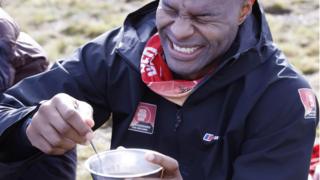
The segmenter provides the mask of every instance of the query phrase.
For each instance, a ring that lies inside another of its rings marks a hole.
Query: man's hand
[[[147,154],[146,155],[146,160],[150,161],[152,163],[157,164],[163,167],[164,169],[163,174],[162,172],[162,177],[158,179],[176,180],[182,180],[181,174],[180,174],[178,162],[174,159],[168,156],[158,153],[149,153]],[[149,178],[140,178],[146,180]],[[150,178],[151,179],[155,180],[154,179],[154,178]]]
[[[92,117],[93,111],[91,106],[85,102],[79,101],[70,96],[66,94],[58,94],[51,99],[43,103],[33,117],[31,122],[27,128],[26,132],[29,140],[33,146],[39,149],[46,154],[59,155],[63,154],[67,151],[73,148],[77,144],[84,144],[93,138],[93,133],[91,129],[94,125],[94,122]]]

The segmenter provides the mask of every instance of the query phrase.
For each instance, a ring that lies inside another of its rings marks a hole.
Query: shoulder
[[[301,126],[307,122],[311,126],[315,126],[318,119],[318,106],[316,97],[314,92],[305,78],[295,67],[291,65],[281,50],[279,50],[275,44],[271,43],[266,45],[264,50],[261,54],[264,59],[263,63],[253,72],[249,76],[256,81],[250,83],[257,89],[259,89],[259,95],[250,112],[247,122],[252,136],[257,136],[279,131],[282,129],[295,124]]]
[[[276,132],[293,124],[302,124],[309,123],[315,126],[319,112],[317,101],[315,94],[307,82],[303,77],[297,75],[295,78],[280,78],[273,82],[268,87],[261,96],[253,108],[250,114],[249,119],[250,132],[254,135],[262,135],[265,133]]]

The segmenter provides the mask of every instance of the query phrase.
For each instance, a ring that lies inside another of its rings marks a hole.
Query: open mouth
[[[170,45],[169,46],[169,51],[172,57],[176,59],[185,61],[194,60],[202,51],[204,47],[205,46],[193,45],[187,46],[183,45],[179,45],[175,43],[170,40],[169,41]]]
[[[172,42],[173,48],[173,49],[179,52],[179,53],[190,54],[194,53],[196,50],[200,48],[200,46],[188,47],[182,47],[177,45],[173,43]]]

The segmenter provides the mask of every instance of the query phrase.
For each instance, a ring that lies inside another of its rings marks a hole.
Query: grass
[[[108,30],[120,25],[128,12],[133,10],[142,5],[141,1],[137,0],[129,4],[124,2],[125,0],[61,0],[22,0],[8,1],[5,1],[5,7],[21,26],[21,28],[31,34],[44,48],[47,52],[51,61],[53,62],[58,59],[71,53],[78,47],[86,42]],[[286,11],[286,13],[281,15],[277,14],[269,14],[267,15],[275,41],[284,52],[290,61],[299,69],[306,74],[311,74],[319,71],[319,44],[317,40],[319,39],[319,23],[318,14],[319,6],[318,2],[311,0],[285,0],[281,1],[271,0],[263,0],[262,2],[266,9],[279,12]]]
[[[76,48],[95,37],[110,29],[120,25],[128,11],[135,7],[127,5],[125,6],[118,6],[112,5],[116,2],[120,2],[122,1],[102,0],[21,0],[16,0],[14,1],[4,1],[5,9],[14,17],[20,25],[22,30],[26,31],[34,37],[44,48],[47,52],[50,60],[53,62],[66,55],[72,53]]]
[[[267,18],[269,22],[274,39],[274,40],[283,51],[288,58],[290,62],[299,69],[305,74],[311,74],[319,72],[319,18],[318,14],[319,10],[319,2],[312,0],[285,0],[281,1],[273,0],[263,0],[262,2],[266,9],[280,9],[289,11],[292,13],[279,15],[280,14],[267,14]]]
[[[136,0],[126,4],[124,0],[17,0],[11,1],[7,0],[4,4],[5,8],[17,21],[20,25],[22,30],[26,31],[32,36],[42,45],[49,55],[49,59],[53,62],[66,56],[73,52],[76,48],[93,38],[102,33],[121,24],[127,13],[137,8],[143,4],[142,0]],[[267,14],[267,18],[270,24],[273,35],[275,41],[294,65],[304,73],[312,76],[316,73],[319,73],[319,2],[312,0],[271,0],[261,0],[266,9],[272,14]],[[94,153],[90,146],[78,146],[78,180],[85,180],[90,179],[90,175],[85,169],[83,164],[85,159]],[[110,141],[110,128],[105,127],[98,131],[94,140],[100,152],[109,148]],[[319,75],[316,75],[317,79],[315,82],[319,82]],[[319,83],[315,86],[319,87]]]
[[[286,14],[291,12],[292,11],[288,8],[287,7],[285,2],[283,1],[278,1],[280,2],[275,2],[266,8],[265,9],[266,12],[274,14]]]
[[[308,21],[302,18],[298,15],[294,16],[295,15],[278,16],[266,15],[272,28],[273,36],[275,41],[284,52],[290,61],[299,69],[306,74],[311,74],[319,71],[319,41],[317,41],[319,38],[319,21]]]

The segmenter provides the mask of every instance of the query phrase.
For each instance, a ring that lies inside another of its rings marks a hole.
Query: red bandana
[[[313,148],[313,150],[311,158],[310,168],[309,173],[313,176],[315,172],[317,166],[320,166],[320,144],[316,144]]]
[[[156,34],[150,38],[147,43],[142,55],[140,67],[142,79],[145,84],[153,91],[158,94],[170,101],[178,105],[182,106],[191,93],[194,88],[200,81],[200,80],[189,81],[185,80],[174,80],[172,74],[163,57],[163,51],[160,40],[159,36],[160,35]]]

